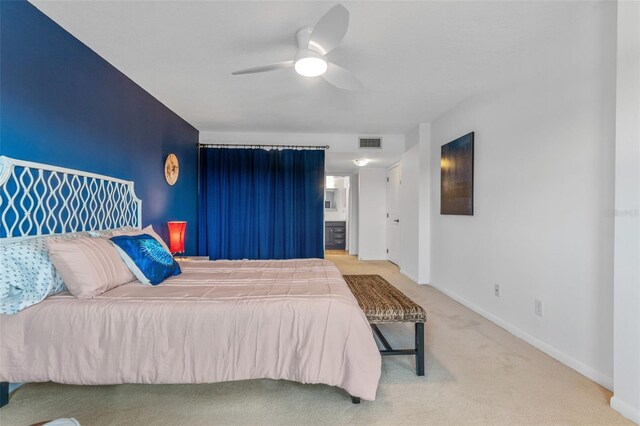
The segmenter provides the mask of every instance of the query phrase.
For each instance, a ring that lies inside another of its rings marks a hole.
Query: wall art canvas
[[[441,147],[441,187],[440,212],[444,215],[473,215],[474,161],[474,132],[472,132],[446,144]]]

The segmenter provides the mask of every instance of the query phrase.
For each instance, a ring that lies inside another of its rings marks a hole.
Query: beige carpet
[[[25,425],[59,417],[75,417],[84,425],[304,424],[459,425],[613,425],[632,424],[608,407],[610,392],[532,347],[428,286],[418,286],[400,274],[395,266],[387,262],[359,262],[354,256],[329,256],[345,274],[380,274],[425,308],[428,316],[426,328],[426,377],[415,377],[413,357],[392,357],[383,359],[383,372],[376,401],[353,405],[343,390],[321,385],[304,385],[282,381],[260,380],[204,385],[153,385],[71,386],[48,383],[24,385],[13,394],[9,405],[0,410],[0,425]],[[411,346],[414,327],[404,324],[381,326],[392,344]]]

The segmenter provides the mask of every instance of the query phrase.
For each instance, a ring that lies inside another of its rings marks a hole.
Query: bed
[[[182,261],[182,275],[169,279],[157,287],[145,286],[136,281],[117,287],[91,299],[78,299],[67,292],[58,293],[14,315],[0,315],[0,382],[34,382],[51,381],[70,384],[171,383],[202,383],[265,378],[325,384],[342,388],[353,397],[374,401],[381,370],[381,359],[368,322],[337,268],[322,258],[276,261]],[[19,240],[44,235],[141,225],[141,202],[135,196],[132,183],[108,177],[0,157],[0,225],[3,245]],[[45,202],[53,196],[59,203]]]

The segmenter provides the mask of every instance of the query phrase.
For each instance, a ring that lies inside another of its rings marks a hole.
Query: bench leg
[[[0,382],[0,407],[2,407],[8,404],[9,400],[9,383],[7,382]]]
[[[416,364],[416,376],[425,376],[424,367],[424,323],[418,321],[415,325],[415,332]]]

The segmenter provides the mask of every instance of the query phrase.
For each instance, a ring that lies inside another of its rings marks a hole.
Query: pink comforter
[[[0,381],[19,382],[51,381],[72,384],[166,383],[205,383],[260,378],[283,379],[306,383],[322,383],[343,388],[350,394],[368,400],[375,399],[381,368],[380,355],[365,317],[336,267],[329,261],[327,260],[182,262],[183,274],[168,280],[155,288],[135,282],[118,287],[93,299],[77,299],[67,293],[56,295],[13,316],[0,315]]]

